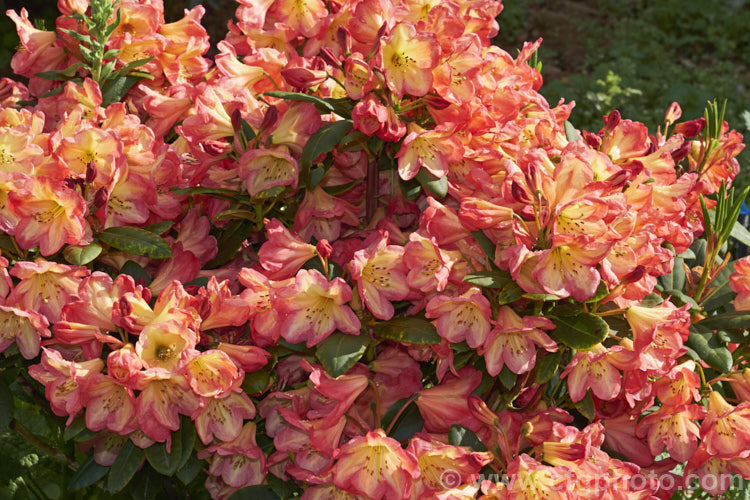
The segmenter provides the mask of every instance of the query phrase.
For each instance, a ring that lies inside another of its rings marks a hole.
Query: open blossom
[[[653,456],[657,456],[665,446],[671,457],[680,462],[688,460],[696,450],[698,446],[699,427],[694,420],[705,418],[707,412],[704,407],[691,404],[674,407],[663,406],[641,420],[636,428],[637,435],[641,437],[647,436],[649,448]]]
[[[439,61],[440,47],[436,42],[434,33],[424,32],[418,32],[415,26],[411,23],[403,22],[394,27],[390,35],[381,38],[379,60],[381,65],[385,72],[388,86],[397,96],[402,97],[406,94],[417,96],[423,96],[428,93],[433,81],[432,69],[436,67]]]
[[[297,161],[282,149],[275,150],[257,149],[252,149],[243,154],[239,161],[238,174],[243,180],[249,195],[253,197],[276,186],[289,186],[296,189],[298,180],[298,170]]]
[[[365,248],[356,252],[350,262],[349,267],[352,277],[357,283],[357,289],[360,297],[369,310],[377,317],[384,320],[392,319],[394,312],[394,308],[390,301],[396,301],[405,299],[409,293],[409,287],[406,282],[406,270],[403,264],[404,247],[394,245],[388,245],[388,233],[378,232],[370,236],[365,242]]]
[[[236,488],[260,484],[265,476],[265,469],[266,459],[265,455],[256,442],[256,424],[252,422],[246,422],[238,436],[234,439],[226,442],[213,444],[198,452],[198,458],[204,459],[211,456],[211,465],[209,469],[209,474],[220,476],[225,483]]]
[[[481,346],[486,340],[491,328],[490,318],[491,316],[490,303],[478,288],[472,287],[459,296],[437,295],[427,303],[425,314],[427,318],[437,318],[435,322],[438,334],[450,342],[455,343],[466,340],[469,347],[476,348]]]
[[[24,310],[0,305],[0,352],[4,351],[15,341],[19,351],[25,359],[33,359],[39,355],[42,337],[52,336],[48,328],[49,323],[46,317],[32,310]]]
[[[420,168],[424,168],[432,175],[439,178],[443,177],[447,174],[450,164],[460,160],[463,155],[463,146],[450,129],[439,127],[434,130],[425,130],[417,125],[411,124],[407,127],[408,133],[403,142],[399,151],[396,155],[398,159],[398,169],[400,177],[404,180],[413,179],[418,173]]]
[[[337,461],[333,473],[336,486],[353,494],[362,495],[372,499],[405,499],[409,498],[413,480],[420,476],[420,471],[416,458],[409,452],[402,449],[398,441],[385,435],[381,429],[368,432],[365,436],[355,437],[341,447],[337,453]]]
[[[346,303],[351,300],[352,294],[351,288],[339,277],[330,282],[316,270],[309,271],[303,269],[298,272],[293,284],[277,291],[278,300],[275,305],[276,310],[282,315],[281,335],[290,343],[305,341],[309,347],[318,344],[336,330],[351,334],[358,334],[361,325],[359,320],[351,309]]]

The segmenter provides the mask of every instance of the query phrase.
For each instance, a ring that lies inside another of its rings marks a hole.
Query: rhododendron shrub
[[[745,195],[731,189],[743,138],[723,121],[723,108],[711,102],[704,117],[683,121],[676,102],[655,131],[611,111],[599,131],[576,131],[572,103],[549,104],[539,93],[543,78],[535,54],[542,40],[525,44],[515,57],[490,44],[502,6],[497,0],[241,1],[212,59],[199,5],[174,23],[165,23],[161,0],[61,1],[54,31],[37,29],[26,11],[8,11],[21,39],[11,67],[24,82],[5,79],[0,86],[0,366],[0,421],[64,464],[67,489],[143,496],[144,485],[158,484],[165,495],[194,494],[219,498],[369,498],[373,499],[668,498],[676,491],[699,487],[713,495],[725,493],[732,477],[750,479],[750,262],[726,251],[731,238],[750,245],[750,234],[735,222]],[[30,431],[14,406],[38,405],[61,435],[55,448]]]

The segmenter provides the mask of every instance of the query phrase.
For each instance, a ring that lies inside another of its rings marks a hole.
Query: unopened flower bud
[[[319,240],[316,246],[316,250],[319,256],[326,259],[330,257],[332,252],[332,247],[330,243],[325,239]]]
[[[636,282],[643,278],[646,273],[646,268],[642,265],[638,265],[634,270],[624,276],[620,280],[621,284],[628,284]]]
[[[203,143],[203,147],[206,152],[214,156],[221,156],[227,154],[231,151],[232,146],[225,142],[213,140],[207,140]]]
[[[97,168],[94,162],[89,161],[86,168],[85,181],[88,184],[92,183],[96,179],[98,172]]]
[[[618,125],[621,120],[621,116],[618,110],[613,110],[610,114],[604,117],[605,129],[610,130],[614,129]]]
[[[272,128],[276,123],[278,121],[279,115],[278,109],[274,106],[269,106],[267,109],[260,127],[258,132],[258,136],[263,132],[268,130]]]
[[[122,316],[129,316],[133,311],[133,307],[130,303],[125,297],[121,297],[118,302],[117,305]]]
[[[339,26],[336,33],[336,37],[339,45],[343,53],[347,56],[351,53],[352,48],[351,39],[351,35],[348,29],[343,26]]]
[[[441,110],[447,108],[450,104],[448,101],[439,96],[435,95],[426,95],[423,99],[426,105],[432,108],[437,110]]]
[[[706,119],[702,117],[697,119],[689,121],[676,124],[673,132],[681,134],[687,138],[697,137],[706,126]]]
[[[242,119],[241,112],[239,108],[235,108],[235,109],[231,114],[231,123],[232,127],[235,132],[240,132],[242,129]]]
[[[620,190],[631,177],[631,172],[626,170],[622,170],[608,177],[605,181],[611,184],[612,189]]]
[[[586,144],[593,148],[598,148],[601,144],[602,140],[600,136],[584,130],[582,134]]]
[[[321,84],[327,79],[328,75],[326,71],[313,69],[302,67],[288,67],[281,70],[281,76],[290,86],[297,88],[306,89]]]
[[[673,102],[668,109],[665,114],[665,123],[670,124],[674,123],[681,117],[682,113],[680,106],[677,102]]]
[[[152,291],[148,288],[146,284],[140,286],[144,287],[141,291],[141,295],[144,301],[149,302],[151,302],[152,296]]]
[[[472,394],[468,398],[468,407],[473,416],[480,421],[488,426],[492,426],[496,425],[498,419],[496,414],[492,411],[480,397]]]
[[[512,181],[511,186],[511,193],[514,199],[521,203],[531,203],[532,199],[531,198],[523,187],[516,181]]]
[[[103,187],[96,191],[94,196],[94,200],[93,202],[95,207],[101,207],[106,205],[108,201],[108,193],[106,188]]]
[[[66,186],[70,189],[75,189],[78,183],[77,184],[77,179],[70,177],[64,179],[64,182]]]
[[[327,64],[334,67],[341,67],[341,61],[339,57],[337,57],[335,53],[328,47],[322,47],[320,50],[320,59],[324,61]]]

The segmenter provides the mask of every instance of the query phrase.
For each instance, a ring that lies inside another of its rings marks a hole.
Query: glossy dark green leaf
[[[439,178],[430,173],[426,168],[421,168],[418,172],[416,176],[417,181],[420,183],[425,190],[439,198],[443,198],[447,195],[448,189],[448,182],[447,175]]]
[[[187,425],[183,423],[178,431],[172,432],[171,452],[167,452],[166,443],[156,443],[145,450],[146,457],[150,465],[158,472],[164,475],[171,476],[178,470],[183,467],[192,454],[196,436],[196,430],[194,425]]]
[[[671,289],[665,289],[662,293],[666,298],[666,296],[670,297],[670,301],[674,303],[675,305],[682,306],[687,304],[690,305],[690,310],[697,312],[701,309],[700,308],[697,303],[694,299],[683,292],[679,290]]]
[[[126,487],[142,464],[144,455],[144,450],[136,446],[128,439],[122,448],[110,469],[108,478],[107,487],[110,492],[118,492]]]
[[[322,189],[328,194],[333,196],[337,196],[346,192],[352,189],[363,182],[363,180],[360,179],[343,184],[327,186],[322,186]]]
[[[707,317],[700,321],[694,324],[706,329],[714,330],[721,329],[732,329],[739,328],[750,329],[750,311],[734,311]]]
[[[536,384],[543,384],[549,381],[554,376],[558,369],[562,354],[562,353],[559,349],[558,351],[546,354],[537,365]]]
[[[681,291],[684,287],[686,276],[683,264],[684,260],[679,257],[675,257],[673,269],[671,273],[666,275],[661,276],[657,279],[660,285],[664,290],[670,289],[679,290]]]
[[[316,356],[328,373],[335,377],[345,374],[351,368],[355,365],[364,354],[370,341],[370,337],[364,334],[354,335],[345,334],[341,332],[335,332],[318,344],[316,352]]]
[[[232,201],[239,197],[239,193],[236,191],[216,188],[202,187],[191,187],[189,188],[175,189],[171,191],[177,195],[208,195]]]
[[[424,426],[424,420],[416,404],[411,403],[401,415],[391,430],[390,437],[399,441],[403,441],[411,439],[415,434],[422,431]]]
[[[309,138],[303,149],[299,162],[300,169],[311,167],[315,159],[322,154],[325,154],[333,150],[352,128],[353,124],[352,120],[342,120],[340,121],[332,122],[324,125]]]
[[[174,221],[163,221],[148,225],[142,228],[157,235],[162,235],[167,231],[174,225]]]
[[[164,479],[157,471],[147,467],[139,471],[133,480],[133,484],[129,490],[132,500],[156,500],[162,495],[162,484]]]
[[[155,234],[143,229],[132,227],[111,227],[97,234],[98,239],[107,244],[117,249],[136,255],[143,256],[147,256],[154,259],[165,259],[171,257],[171,251],[169,246],[162,238]]]
[[[257,485],[253,486],[245,487],[236,491],[229,496],[227,500],[280,500],[280,498],[268,485]]]
[[[109,467],[101,466],[94,461],[93,457],[89,457],[79,468],[70,480],[68,487],[69,490],[76,490],[84,488],[94,484],[104,477],[110,469]]]
[[[514,281],[509,281],[505,286],[501,287],[497,297],[499,305],[504,305],[512,303],[518,300],[523,297],[524,291]]]
[[[257,219],[254,212],[248,210],[242,209],[229,209],[219,213],[213,217],[214,221],[221,221],[233,219],[241,219],[253,221]]]
[[[244,392],[249,395],[257,395],[261,394],[267,390],[271,381],[270,372],[263,370],[252,372],[253,373],[246,373],[241,387]]]
[[[472,231],[471,233],[474,238],[481,247],[489,259],[490,263],[494,263],[495,258],[496,246],[480,229],[476,231]]]
[[[275,494],[281,499],[290,499],[301,496],[302,492],[294,481],[285,481],[277,477],[271,473],[266,475],[266,481]]]
[[[221,266],[236,256],[238,250],[253,230],[254,224],[249,221],[236,219],[227,223],[216,242],[219,250],[215,258],[207,263],[203,269],[213,269]]]
[[[84,266],[98,257],[102,251],[102,246],[95,242],[85,246],[69,246],[64,249],[63,254],[66,260],[73,265]]]
[[[125,76],[117,76],[107,81],[102,87],[102,96],[103,106],[108,106],[113,103],[120,102],[128,91],[137,83],[147,77],[146,75],[132,74]]]
[[[206,463],[203,461],[198,459],[195,453],[193,453],[182,467],[176,472],[176,476],[183,484],[187,485],[191,483],[197,476]]]
[[[136,262],[131,260],[127,260],[120,270],[120,274],[125,274],[131,276],[134,280],[138,281],[139,279],[144,280],[147,284],[151,284],[151,278],[147,271],[139,264]]]
[[[601,343],[607,336],[609,332],[609,327],[605,321],[599,316],[589,313],[581,313],[574,316],[564,316],[551,318],[555,325],[555,329],[551,331],[553,337],[570,347],[577,350],[587,350],[597,344]]]
[[[455,424],[450,427],[448,435],[449,439],[449,444],[456,446],[466,446],[477,452],[483,452],[487,451],[487,448],[474,432],[460,425]]]
[[[691,325],[689,336],[686,345],[695,352],[700,359],[720,373],[726,373],[732,370],[732,355],[728,348],[722,343],[714,332],[703,325]]]
[[[336,111],[333,105],[322,98],[303,93],[280,91],[267,91],[264,95],[278,98],[286,100],[298,101],[311,103],[315,105],[319,112],[328,113]]]
[[[310,175],[309,188],[313,189],[319,185],[322,181],[327,173],[328,169],[323,166],[318,166],[320,167],[315,168],[310,171]]]
[[[586,418],[591,422],[595,417],[595,407],[592,396],[590,391],[587,391],[583,399],[575,403],[576,409]]]
[[[506,364],[498,375],[499,380],[504,387],[509,390],[513,388],[515,384],[517,379],[517,375],[510,370]]]
[[[67,441],[77,436],[86,429],[87,429],[84,415],[79,415],[66,427],[63,433],[63,440]]]
[[[442,341],[434,325],[427,320],[415,317],[400,317],[387,321],[377,323],[373,328],[375,335],[379,337],[405,343],[419,345],[438,344]]]
[[[464,277],[463,281],[477,286],[488,288],[502,288],[512,281],[512,279],[508,273],[504,271],[481,271],[468,274]]]
[[[607,285],[604,281],[600,281],[599,285],[596,290],[594,296],[587,300],[586,299],[586,303],[592,303],[600,301],[609,295],[610,292]]]
[[[744,245],[750,247],[750,231],[741,224],[736,222],[732,228],[730,235],[733,238]]]

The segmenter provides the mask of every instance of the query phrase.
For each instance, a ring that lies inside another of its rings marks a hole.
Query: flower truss
[[[0,81],[0,336],[5,404],[36,397],[70,443],[73,487],[128,492],[148,474],[174,475],[190,491],[207,490],[213,498],[277,497],[398,499],[667,498],[700,478],[737,475],[750,480],[750,260],[733,261],[726,249],[730,236],[746,242],[750,234],[734,224],[744,196],[730,189],[743,139],[723,121],[723,110],[711,103],[704,117],[684,122],[676,102],[655,132],[612,111],[598,133],[577,130],[568,122],[574,103],[551,105],[538,93],[543,81],[535,56],[541,41],[526,43],[515,58],[490,43],[502,5],[497,0],[241,0],[213,59],[200,5],[167,24],[161,0],[58,0],[60,15],[52,32],[35,28],[25,10],[9,12],[21,40],[11,68],[27,82]],[[711,495],[727,490],[724,482],[697,482]],[[12,416],[5,423],[18,430],[24,423]],[[74,458],[94,457],[78,468]]]

